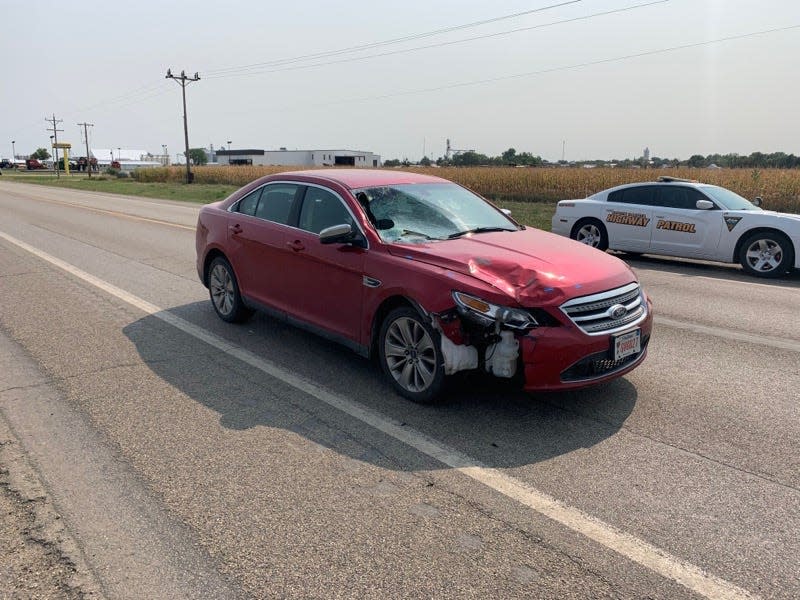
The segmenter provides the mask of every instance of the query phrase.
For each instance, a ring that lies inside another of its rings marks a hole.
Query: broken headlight
[[[460,314],[487,327],[501,325],[514,329],[525,330],[539,325],[535,318],[526,310],[495,305],[477,297],[453,290],[452,295]]]

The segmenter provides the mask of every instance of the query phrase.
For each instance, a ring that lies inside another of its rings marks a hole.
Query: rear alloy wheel
[[[780,232],[772,231],[766,231],[756,233],[748,237],[741,246],[739,258],[741,264],[745,271],[754,276],[769,278],[781,277],[792,268],[794,260],[794,252],[790,240]]]
[[[445,376],[440,344],[440,334],[431,327],[414,308],[403,307],[392,310],[382,323],[378,343],[380,361],[383,370],[397,391],[406,398],[419,403],[430,403],[436,400],[443,387]]]
[[[605,226],[597,219],[588,218],[579,220],[573,228],[570,237],[575,240],[603,251],[607,250],[608,246],[608,235]]]
[[[213,307],[220,318],[227,322],[244,322],[253,312],[244,305],[235,275],[229,262],[224,257],[217,257],[212,262],[209,268],[208,283],[209,292]]]

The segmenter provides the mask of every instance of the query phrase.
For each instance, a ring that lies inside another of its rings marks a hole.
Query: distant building
[[[331,166],[375,167],[381,166],[380,155],[365,151],[340,149],[336,150],[288,150],[282,148],[278,150],[244,149],[216,150],[216,163],[223,165],[264,165],[312,167]]]
[[[152,154],[144,150],[137,149],[117,148],[90,148],[90,157],[95,158],[99,167],[106,167],[111,165],[112,161],[119,162],[122,170],[130,171],[142,167],[162,166],[164,163],[161,156]]]

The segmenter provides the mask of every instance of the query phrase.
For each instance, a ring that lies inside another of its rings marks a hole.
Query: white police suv
[[[669,177],[660,177],[657,182],[627,184],[606,190],[584,199],[560,201],[552,221],[552,231],[602,250],[611,249],[637,253],[646,253],[734,263],[739,262],[747,273],[762,277],[780,277],[793,268],[800,268],[800,215],[766,211],[759,208],[760,198],[754,204],[735,193],[722,187]]]

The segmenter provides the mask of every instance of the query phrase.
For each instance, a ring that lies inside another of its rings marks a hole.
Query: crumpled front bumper
[[[524,390],[529,391],[556,391],[582,388],[614,379],[631,371],[644,361],[652,330],[653,320],[652,303],[647,299],[647,317],[635,327],[641,330],[641,350],[638,354],[614,362],[613,335],[588,336],[575,325],[534,329],[520,339],[520,352],[524,370]]]

